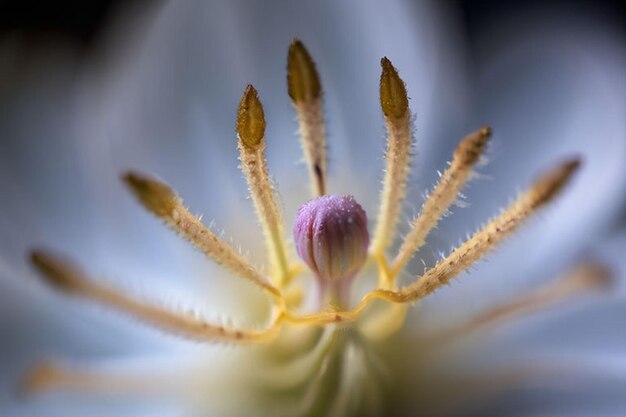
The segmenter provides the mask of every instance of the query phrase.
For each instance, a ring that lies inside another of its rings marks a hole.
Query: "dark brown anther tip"
[[[408,98],[405,85],[398,73],[388,58],[384,57],[381,60],[382,73],[380,80],[380,99],[381,107],[386,118],[393,119],[399,119],[405,116],[409,112],[408,102]]]
[[[308,101],[321,97],[321,82],[313,60],[301,41],[295,37],[289,47],[287,65],[287,74],[288,94],[295,104]]]
[[[237,131],[239,138],[244,145],[249,148],[255,148],[260,145],[265,135],[266,121],[265,123],[264,111],[256,90],[250,83],[244,92],[239,106],[237,118]]]

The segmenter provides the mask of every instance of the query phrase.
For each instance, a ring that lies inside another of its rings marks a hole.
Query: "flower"
[[[321,391],[313,397],[315,400],[320,398],[332,399],[333,400],[309,402],[305,401],[298,405],[303,408],[300,409],[287,401],[284,405],[289,413],[293,412],[295,414],[296,411],[311,412],[316,411],[316,406],[320,407],[331,405],[332,407],[340,407],[340,406],[352,407],[354,398],[359,398],[358,395],[349,395],[347,397],[335,395],[338,393],[345,393],[347,389],[349,393],[351,387],[354,386],[351,383],[353,380],[362,381],[365,394],[362,394],[362,398],[365,398],[372,403],[364,403],[368,405],[369,410],[375,410],[375,402],[378,401],[377,395],[385,390],[380,387],[386,381],[384,376],[386,369],[393,369],[394,371],[402,370],[402,367],[411,368],[426,369],[433,364],[423,364],[424,357],[431,358],[429,355],[424,355],[423,352],[426,352],[426,348],[418,350],[421,353],[420,358],[414,358],[414,354],[403,356],[401,354],[404,350],[404,346],[412,346],[413,350],[416,346],[422,347],[421,343],[424,341],[420,341],[420,345],[410,344],[414,341],[410,340],[411,330],[415,330],[410,328],[396,339],[392,339],[392,350],[391,356],[403,358],[404,360],[400,362],[400,366],[396,367],[393,363],[388,363],[387,366],[383,366],[380,369],[376,367],[364,367],[362,365],[365,362],[377,362],[368,356],[370,353],[367,349],[363,350],[339,349],[347,345],[341,342],[342,341],[332,340],[332,342],[322,338],[322,342],[326,341],[327,343],[319,343],[322,346],[321,353],[324,358],[330,358],[327,367],[332,370],[337,370],[338,366],[334,366],[336,360],[341,363],[341,358],[345,357],[350,359],[345,362],[347,371],[344,371],[342,375],[349,375],[343,379],[332,379],[333,373],[328,381],[324,381],[325,383],[312,386],[319,386]],[[296,376],[302,375],[302,381],[305,383],[311,381],[310,376],[306,372],[297,372],[302,369],[290,369],[288,372],[281,373],[277,369],[281,369],[280,367],[276,367],[276,363],[267,359],[267,352],[263,350],[253,350],[251,354],[243,359],[238,354],[234,355],[239,363],[233,364],[232,368],[220,369],[222,364],[220,364],[218,358],[223,359],[224,352],[219,352],[219,349],[215,348],[211,351],[193,352],[201,354],[199,356],[204,359],[192,366],[203,368],[206,365],[205,372],[202,375],[196,375],[194,378],[186,379],[183,387],[185,391],[190,391],[192,386],[196,386],[189,381],[194,381],[199,378],[201,383],[199,385],[204,390],[198,393],[199,396],[210,397],[210,400],[206,400],[207,404],[204,404],[219,409],[221,405],[227,406],[232,405],[235,397],[239,402],[237,403],[237,408],[246,406],[259,407],[259,403],[268,408],[268,404],[263,401],[263,398],[246,398],[245,401],[237,396],[247,392],[241,387],[250,382],[245,377],[248,369],[258,369],[258,374],[262,379],[262,382],[269,384],[271,382],[274,386],[283,387],[281,384],[286,384],[286,387],[292,387],[300,381],[296,378]],[[562,214],[557,216],[555,220],[555,213],[559,213],[559,208],[555,208],[555,211],[546,215],[550,217],[543,222],[548,222],[554,230],[561,232],[564,236],[562,236],[553,243],[545,242],[543,248],[547,255],[539,255],[535,254],[534,257],[536,262],[539,262],[539,265],[544,265],[544,262],[540,262],[542,260],[542,256],[554,256],[555,252],[549,249],[551,245],[563,245],[564,240],[561,239],[567,238],[572,241],[574,236],[581,236],[581,233],[589,233],[593,225],[589,221],[592,212],[594,220],[596,216],[604,217],[605,222],[607,217],[610,217],[611,212],[617,210],[614,208],[614,205],[610,204],[609,198],[607,198],[602,189],[597,189],[598,195],[590,200],[601,200],[606,207],[590,206],[589,199],[589,188],[584,188],[583,186],[585,184],[585,170],[581,174],[582,178],[578,179],[578,183],[574,183],[572,189],[563,197],[570,199],[570,205],[573,200],[577,204],[577,211],[573,213],[569,211],[564,212],[567,213],[568,216],[573,216],[573,218],[565,218],[566,216]],[[111,260],[134,259],[139,257],[137,254],[137,249],[147,246],[147,252],[155,251],[155,248],[161,244],[160,242],[167,242],[166,235],[156,234],[158,239],[151,236],[146,236],[143,228],[141,234],[137,239],[138,244],[136,246],[123,246],[124,239],[118,240],[115,232],[111,238],[113,242],[111,246],[104,244],[103,247],[106,248],[103,255],[100,256],[89,256],[89,262],[88,270],[97,270],[97,265],[90,266],[99,262],[111,262]],[[128,123],[128,120],[125,118],[134,113],[130,113],[124,104],[137,105],[138,103],[133,103],[133,100],[127,100],[128,96],[126,94],[132,95],[125,90],[130,86],[134,85],[131,83],[128,85],[122,84],[121,90],[116,90],[112,95],[115,99],[119,93],[122,98],[120,102],[115,102],[115,106],[113,108],[104,107],[114,114],[110,118],[107,118],[107,126],[109,129],[104,128],[96,129],[99,133],[106,131],[110,134],[109,128],[117,132],[116,124],[124,125]],[[123,207],[128,210],[133,210],[128,202],[126,205],[120,205],[116,203],[117,200],[113,199],[112,202],[107,204],[106,200],[110,197],[106,194],[107,198],[102,201],[103,195],[100,194],[107,192],[109,188],[108,180],[104,180],[103,187],[88,187],[93,193],[98,211],[102,210],[101,216],[97,216],[98,222],[108,218],[107,216],[111,216],[113,221],[121,221],[124,222],[123,220],[115,220]],[[238,208],[230,205],[225,209],[231,213],[226,217],[231,220],[231,222],[220,222],[220,224],[227,228],[228,233],[242,233],[239,240],[245,242],[247,247],[254,249],[253,253],[265,253],[265,251],[259,250],[257,245],[255,245],[255,240],[250,239],[242,239],[244,236],[245,230],[241,230],[241,226],[238,227],[237,223],[250,216],[245,215],[248,212],[238,213]],[[165,146],[165,149],[161,149],[169,152],[163,152],[159,160],[164,166],[174,166],[175,164],[167,165],[167,159],[181,152],[181,144],[167,145],[171,143],[168,139],[168,142],[162,143],[160,145],[159,140],[152,138],[145,139],[145,146],[138,146],[139,149],[143,153],[150,152],[150,149],[154,149],[154,147]],[[226,194],[231,183],[224,179],[225,175],[220,175],[223,172],[229,172],[225,167],[227,164],[223,166],[219,165],[213,173],[212,177],[216,179],[215,188],[210,192],[206,193],[211,199],[224,198],[227,199],[228,195],[222,196],[222,192]],[[359,196],[364,196],[365,200],[359,199],[365,207],[372,207],[372,202],[367,200],[372,199],[371,194],[377,195],[377,192],[372,193],[371,184],[364,177],[362,182],[352,178],[346,183],[349,184],[350,192],[357,194],[358,191]],[[162,184],[161,182],[152,182],[154,180],[150,177],[139,176],[135,174],[129,174],[126,177],[127,182],[132,185],[140,198],[147,195],[140,192],[146,187],[154,186],[158,188]],[[92,149],[93,144],[89,145],[89,151],[87,155],[80,155],[86,157],[86,159],[80,159],[80,163],[93,164],[94,169],[103,169],[106,173],[109,171],[107,165],[95,162],[103,162],[99,160],[101,158],[106,158],[106,153],[101,153],[103,151],[102,147]],[[165,275],[168,270],[173,271],[175,268],[172,266],[162,268],[164,256],[146,256],[142,262],[135,261],[139,266],[135,268],[145,269],[146,260],[149,260],[150,268],[147,270]],[[189,268],[198,264],[198,261],[190,255],[179,256],[181,249],[179,247],[173,246],[170,255],[175,254],[174,257],[181,265],[174,265],[178,267],[177,271],[189,272],[196,268]],[[229,291],[228,287],[235,284],[228,283],[222,286],[227,287],[219,291],[219,297],[226,297],[229,292],[235,294],[234,299],[237,302],[236,306],[241,315],[242,308],[241,305],[247,302],[256,294],[242,294],[241,291]],[[262,222],[268,236],[275,232],[271,230],[271,223],[273,222],[267,220],[269,215],[270,218],[272,210],[266,210],[264,208],[262,202],[260,203],[258,201],[263,199],[258,197],[254,198],[254,190],[252,190],[253,199],[257,206],[257,211],[261,214]],[[45,259],[41,255],[35,257],[35,261],[43,267],[52,267],[52,272],[61,270],[66,267],[66,262],[55,266],[54,263],[57,258]],[[378,243],[393,235],[387,232],[389,227],[383,227],[384,232],[375,232],[372,243],[376,247],[376,245],[386,246],[389,242]],[[257,140],[246,140],[241,133],[242,129],[240,128],[240,137],[242,137],[240,149],[243,148],[244,155],[242,156],[242,162],[245,169],[245,152],[248,145],[253,148],[258,145]],[[159,123],[160,121],[158,118],[154,120],[155,126],[146,127],[145,129],[154,129],[153,133],[161,133],[164,129],[168,127],[171,129],[168,123]],[[337,160],[346,165],[346,160],[349,161],[349,157],[343,160],[339,159],[343,153],[349,153],[353,158],[358,157],[358,153],[355,155],[354,146],[347,146],[345,152],[339,150]],[[188,192],[185,190],[185,186],[175,188],[179,189],[181,194],[187,197],[187,203],[190,207],[195,207],[194,202],[189,200],[194,198],[195,192]],[[69,212],[73,212],[70,210],[73,206],[83,207],[80,202],[77,205],[76,201],[62,201],[62,207],[68,210],[62,210],[64,215],[67,215]],[[243,323],[235,323],[235,325],[226,324],[222,329],[243,328],[246,327],[245,319],[241,316],[235,318],[238,321]],[[598,155],[591,152],[584,152],[585,164],[590,164],[591,173],[593,173],[594,155]],[[139,217],[134,217],[132,222],[125,222],[127,227],[122,227],[121,229],[125,229],[123,236],[128,236],[128,229],[137,230],[134,227],[135,222],[140,222]],[[285,162],[291,163],[292,159],[287,151],[279,153],[279,161],[275,163],[279,166],[281,161],[284,164]],[[532,257],[534,255],[528,251],[521,251],[513,245],[512,254],[519,260],[519,254],[524,253],[527,257]],[[270,249],[270,254],[276,256],[276,260],[274,261],[277,264],[281,263],[281,257],[276,255],[283,250],[280,246]],[[288,352],[281,352],[278,348],[283,345],[275,346],[276,351],[270,352],[272,355],[275,355],[275,361],[279,361],[283,356],[288,354]],[[428,400],[436,401],[436,398],[420,398],[419,403],[415,404],[417,410],[420,407],[428,405]],[[267,317],[267,312],[262,311],[249,311],[249,317]],[[297,204],[301,204],[305,200],[299,196],[303,195],[303,192],[291,193],[294,196],[293,201],[297,201]],[[398,114],[397,109],[385,114],[388,118],[402,118],[398,116],[404,116],[404,114]],[[311,362],[307,364],[310,366],[305,366],[306,369],[318,369],[315,355],[311,359]],[[153,341],[156,339],[159,343],[170,343],[169,340],[166,341],[152,334],[147,337],[149,341]],[[175,181],[176,175],[170,176],[158,169],[150,169],[151,171],[159,172],[162,175],[171,181]],[[303,345],[305,349],[308,346],[306,337],[302,337],[302,335],[297,333],[292,336],[297,340],[304,339]],[[53,247],[58,247],[69,244],[65,240],[57,242],[52,242],[48,245]],[[172,212],[171,209],[161,212],[156,210],[156,214],[163,218],[164,216],[169,216]],[[175,349],[180,349],[184,356],[192,356],[190,352],[184,350],[188,348],[175,345]],[[70,271],[60,275],[61,278],[76,277],[75,272]],[[171,215],[171,218],[165,218],[166,221],[175,223],[181,218]],[[342,177],[342,171],[338,172],[330,178],[329,184],[332,184],[332,179]],[[175,15],[179,12],[178,7],[185,9],[183,6],[171,6],[173,11],[169,11]],[[424,375],[423,373],[412,374],[413,379],[409,379],[409,381],[414,381],[420,379],[418,377]],[[221,375],[213,381],[213,385],[211,385],[211,381],[204,381],[204,378],[209,379],[213,375]],[[388,73],[394,68],[383,61],[383,72],[386,66]],[[615,176],[613,171],[609,171],[610,178],[614,178],[614,181],[618,181],[620,177],[619,175]],[[439,368],[439,372],[445,374],[448,372],[448,366],[443,366]],[[486,136],[482,130],[477,131],[475,137],[482,138]],[[124,129],[124,135],[135,135],[137,133],[131,129],[130,131]],[[194,94],[183,94],[186,99],[194,101]],[[176,197],[168,198],[167,204],[176,204]],[[542,151],[542,156],[547,158],[550,154],[542,147],[540,150]],[[295,213],[295,210],[289,210],[290,203],[287,201],[285,212]],[[575,224],[584,230],[571,231],[573,224]],[[517,185],[524,181],[514,180],[507,185],[510,187],[512,184]],[[611,188],[606,192],[609,195],[615,195],[615,188]],[[194,181],[192,189],[193,191],[197,191],[198,188],[197,181]],[[577,248],[574,245],[568,249],[564,248],[564,252],[573,251]],[[376,330],[374,333],[384,339],[388,339],[382,336],[387,336]],[[580,195],[581,191],[585,197],[584,199],[578,199],[572,196]],[[81,245],[84,244],[83,236],[78,237],[77,240]],[[515,172],[515,165],[511,164],[506,168]],[[294,181],[296,187],[301,187],[303,181]],[[611,150],[605,150],[605,154],[599,154],[603,156],[610,156]],[[446,388],[447,390],[453,390],[454,386],[445,385],[442,388]],[[290,294],[297,303],[298,293]],[[266,283],[259,279],[256,281],[261,287]],[[498,132],[500,127],[498,121],[494,124],[496,127],[495,131]],[[218,115],[215,123],[218,127],[220,124],[220,118]],[[210,289],[212,292],[217,292],[214,288],[214,283],[211,283]],[[339,333],[340,338],[348,338],[352,336],[346,336],[345,334]],[[401,176],[406,174],[403,173],[403,167],[400,163],[400,175]],[[566,172],[571,166],[573,168],[575,164],[565,165]],[[406,80],[410,91],[412,89],[410,80]],[[80,221],[80,216],[74,215],[74,221]],[[120,274],[126,276],[125,269],[120,269]],[[67,280],[62,280],[57,281],[66,286]],[[408,155],[408,152],[398,154],[400,157]],[[589,171],[587,171],[587,184],[590,180]],[[150,201],[147,202],[143,199],[144,204],[150,207]],[[209,394],[212,392],[218,393],[217,396],[210,396]],[[264,56],[263,62],[266,58],[269,60],[272,53],[269,53],[270,56]],[[189,217],[190,223],[192,227],[195,223],[192,221],[193,219]],[[175,323],[175,330],[180,330],[181,328]],[[252,327],[260,327],[259,325],[264,323],[251,323],[257,325]],[[268,117],[268,124],[271,124],[272,117]],[[137,165],[141,165],[141,158],[138,158]],[[358,79],[352,80],[350,83],[358,83]],[[172,106],[175,106],[176,100],[171,100]],[[382,209],[382,213],[387,213],[389,209]],[[76,254],[81,251],[72,250],[71,253]],[[289,195],[290,191],[288,190],[283,193],[284,195]],[[275,402],[276,394],[270,396]],[[185,93],[196,91],[190,88]],[[392,185],[398,184],[395,179],[392,181]],[[244,95],[244,98],[253,97],[248,94]],[[460,359],[466,359],[466,355],[464,353]],[[258,174],[251,173],[253,178],[256,176],[258,178]],[[97,184],[103,180],[97,180],[97,175],[95,184]],[[381,329],[389,329],[388,325],[384,326]],[[135,82],[136,78],[131,76],[130,79]],[[154,82],[153,80],[146,80],[145,83]],[[362,118],[359,118],[359,123],[364,123]],[[194,398],[194,403],[197,404],[198,398]],[[72,184],[73,182],[63,182],[63,184]],[[256,410],[264,410],[263,408],[252,408]],[[157,205],[152,207],[156,207],[157,209],[163,205]],[[56,238],[58,234],[52,234],[51,236]],[[557,266],[560,263],[555,260],[553,260]],[[246,74],[247,78],[255,75]],[[393,204],[388,205],[393,211]],[[468,294],[463,294],[466,301]],[[173,392],[177,387],[170,387]],[[204,161],[201,163],[203,168],[206,162]],[[233,372],[238,370],[243,371],[243,375],[240,372]],[[288,343],[286,346],[293,346],[292,343]],[[352,87],[352,88],[363,88],[362,86]],[[512,285],[511,281],[507,282],[507,285]],[[219,189],[220,193],[215,192],[215,189]],[[425,375],[433,376],[432,372]],[[266,104],[266,109],[272,108]],[[311,171],[315,174],[316,171],[314,168]],[[358,184],[362,184],[361,187],[364,187],[361,190]],[[80,279],[78,283],[86,282]],[[260,303],[254,303],[253,308]],[[216,330],[218,332],[222,331],[218,327]],[[255,83],[260,85],[264,84],[262,82]],[[584,147],[582,149],[584,151],[589,150]],[[531,171],[525,167],[524,171]],[[396,178],[394,174],[390,174],[393,178]],[[325,189],[317,185],[318,189]],[[264,187],[260,187],[260,191],[263,191]],[[500,269],[495,270],[503,271],[500,264]],[[216,335],[210,333],[211,338]],[[233,333],[233,336],[237,338],[237,334]],[[142,335],[136,336],[137,338],[142,338]],[[271,167],[272,160],[268,161]],[[526,172],[525,175],[530,175],[530,172]],[[379,295],[391,293],[378,293]],[[289,279],[289,274],[284,279]],[[388,291],[393,291],[393,286]],[[409,71],[403,70],[403,74]],[[171,93],[175,94],[177,91],[172,91]],[[613,158],[619,158],[619,156],[613,156]],[[393,191],[390,191],[393,199]],[[456,192],[450,195],[456,196]],[[566,207],[566,201],[562,203]],[[265,358],[265,360],[259,360],[259,358]],[[87,126],[94,127],[89,123]],[[450,308],[443,311],[448,312]],[[338,89],[341,91],[341,88],[346,88],[345,86]],[[395,220],[392,220],[390,223],[394,223]],[[203,268],[207,267],[202,263]],[[451,397],[457,399],[458,397],[454,396]],[[220,19],[224,17],[220,14]],[[329,93],[334,90],[329,89]],[[222,98],[221,100],[227,100],[226,98]],[[180,211],[176,211],[176,213],[180,214]],[[227,265],[234,269],[232,265]],[[162,45],[159,45],[159,48],[162,48]],[[172,48],[173,50],[177,50],[177,48]],[[146,58],[150,64],[149,58]],[[219,89],[219,86],[216,86],[216,89]],[[383,109],[384,109],[384,100],[383,100]],[[151,101],[147,101],[147,103],[152,103]],[[258,117],[252,120],[258,120]],[[528,161],[524,161],[523,163],[528,163]],[[388,170],[388,172],[392,172],[393,170]],[[343,176],[349,178],[349,175]],[[588,276],[588,274],[583,274],[584,276]],[[95,289],[99,288],[97,284]],[[509,261],[505,258],[506,263]],[[275,99],[272,97],[270,101]],[[591,161],[587,161],[587,159],[591,159]],[[618,184],[618,188],[622,186]],[[518,245],[522,245],[522,243],[518,243]],[[279,280],[284,278],[276,278]],[[259,381],[251,381],[259,383]],[[176,68],[177,71],[181,68]],[[193,125],[194,121],[190,122]],[[255,128],[252,131],[258,130]],[[249,184],[252,181],[248,180]],[[89,181],[88,184],[93,184]],[[388,279],[383,276],[383,279]],[[397,313],[392,313],[392,316]],[[231,362],[234,359],[231,357]],[[443,365],[439,362],[438,365]],[[397,373],[396,376],[402,373]],[[337,408],[338,411],[342,408]],[[219,157],[217,162],[219,164]],[[335,187],[341,188],[337,185]],[[498,194],[494,193],[496,197]],[[126,201],[126,200],[119,200],[119,201]],[[217,269],[211,271],[218,271]],[[548,287],[554,289],[555,287]],[[372,306],[378,308],[382,307]],[[101,382],[106,380],[99,380]],[[225,80],[231,80],[227,78]],[[107,111],[105,114],[109,114]],[[268,134],[268,137],[272,137]],[[119,145],[113,145],[114,147]],[[113,154],[117,155],[117,152]],[[247,174],[250,177],[250,173]],[[265,210],[265,216],[263,213]],[[216,214],[216,218],[219,214]],[[506,222],[504,224],[510,224]],[[508,271],[508,268],[504,270]],[[528,273],[530,270],[526,270]],[[416,333],[418,335],[422,333]],[[111,337],[115,339],[115,336]],[[422,390],[420,392],[426,392]],[[398,391],[396,395],[399,395]],[[345,403],[342,402],[345,399]],[[382,224],[386,223],[383,221]],[[309,344],[312,342],[308,341]],[[504,109],[502,111],[507,111]],[[219,131],[219,129],[214,130]],[[556,177],[561,178],[561,176]],[[367,190],[367,192],[362,191]],[[97,112],[100,115],[101,113]],[[402,181],[399,184],[402,184]],[[501,201],[498,204],[502,203]]]

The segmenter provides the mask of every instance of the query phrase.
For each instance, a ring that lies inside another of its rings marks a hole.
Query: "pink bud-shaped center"
[[[366,260],[369,241],[366,213],[352,196],[341,196],[325,195],[310,201],[303,205],[298,211],[294,228],[294,236],[297,252],[302,259],[321,280],[334,281],[353,277],[360,269]]]

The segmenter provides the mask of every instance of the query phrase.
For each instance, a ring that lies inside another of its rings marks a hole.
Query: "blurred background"
[[[22,33],[33,37],[33,42],[47,43],[53,38],[75,44],[85,56],[98,47],[99,42],[112,20],[134,8],[152,8],[159,7],[160,1],[142,0],[95,0],[87,2],[76,0],[47,1],[43,0],[2,0],[0,4],[0,37],[13,33]],[[537,0],[505,2],[494,0],[459,0],[448,2],[458,15],[463,24],[467,42],[471,45],[482,25],[500,17],[522,12],[538,5],[551,7],[559,10],[562,15],[574,14],[578,15],[581,9],[605,19],[609,25],[626,32],[624,3],[616,0],[590,1],[579,0],[571,1],[550,0],[546,1]]]

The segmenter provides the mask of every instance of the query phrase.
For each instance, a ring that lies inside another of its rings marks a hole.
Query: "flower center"
[[[293,232],[296,249],[299,256],[304,261],[314,274],[322,290],[322,295],[342,305],[346,305],[350,283],[366,261],[369,242],[369,236],[366,212],[352,196],[343,196],[325,195],[316,198],[306,203],[298,210]]]

